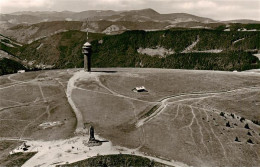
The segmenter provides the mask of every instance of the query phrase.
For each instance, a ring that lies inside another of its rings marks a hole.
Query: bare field
[[[20,74],[14,74],[1,77],[1,79],[9,80],[6,84],[2,84],[0,88],[0,140],[22,140],[26,139],[35,140],[39,139],[42,140],[51,140],[67,138],[72,136],[75,129],[76,119],[73,111],[67,101],[65,91],[66,87],[66,83],[65,83],[63,88],[62,82],[66,82],[69,74],[65,71],[59,70],[61,71],[45,71],[31,72]],[[61,121],[63,125],[44,129],[38,125],[47,122],[54,122],[57,121]]]
[[[170,72],[164,72],[161,69],[159,72],[153,71],[145,73],[144,72],[140,73],[139,72],[135,73],[132,77],[122,74],[109,75],[105,75],[100,77],[100,81],[110,89],[121,94],[125,94],[128,96],[149,100],[158,100],[167,96],[177,95],[182,93],[203,92],[217,91],[228,90],[248,86],[248,87],[253,86],[259,84],[259,78],[245,75],[240,75],[235,73],[227,72],[214,72],[210,71],[206,72],[198,71],[184,71],[178,70],[174,73]],[[149,90],[149,93],[141,96],[137,95],[133,92],[129,92],[132,88],[139,85],[144,85]]]
[[[142,152],[146,155],[167,160],[172,160],[193,166],[257,166],[260,162],[260,127],[251,121],[260,121],[260,74],[247,72],[240,73],[207,71],[174,70],[162,69],[96,69],[91,73],[85,73],[77,69],[65,70],[42,71],[4,76],[0,78],[0,141],[17,140],[53,140],[70,138],[77,128],[83,128],[84,123],[93,125],[97,134],[103,138],[111,141],[113,145],[125,147]],[[39,126],[43,123],[60,121],[61,125],[45,129]],[[149,92],[136,93],[131,90],[138,86],[144,86]],[[31,160],[29,164],[37,164]],[[35,155],[40,158],[41,154]],[[83,117],[77,120],[78,116]],[[69,103],[67,98],[71,99]]]
[[[111,140],[113,144],[133,148],[137,148],[141,151],[154,156],[161,157],[174,160],[195,166],[257,166],[260,162],[260,126],[252,123],[252,120],[259,120],[260,78],[259,74],[251,73],[238,73],[206,71],[171,70],[147,69],[142,70],[138,69],[117,69],[117,73],[111,73],[93,72],[94,78],[90,79],[80,79],[75,82],[76,87],[73,91],[72,98],[82,113],[85,122],[93,124],[96,128],[99,135],[107,139]],[[146,93],[136,93],[131,90],[137,86],[144,86],[149,91]],[[149,114],[148,113],[154,105],[159,105],[158,109]],[[251,129],[244,128],[247,123]],[[253,144],[247,142],[250,138],[253,142]],[[239,121],[242,117],[246,120]],[[239,141],[235,141],[236,136]],[[223,112],[224,116],[219,115]],[[89,75],[86,73],[85,78]]]

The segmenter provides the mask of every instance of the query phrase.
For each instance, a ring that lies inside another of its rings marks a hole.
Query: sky
[[[0,0],[0,13],[10,13],[20,11],[63,11],[65,10],[78,12],[88,10],[134,10],[147,8],[151,8],[161,13],[187,13],[210,18],[217,20],[245,19],[260,20],[260,0]]]

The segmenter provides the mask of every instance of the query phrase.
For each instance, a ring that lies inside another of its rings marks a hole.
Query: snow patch
[[[211,50],[206,50],[200,51],[194,50],[190,52],[192,53],[220,53],[224,50],[218,49],[213,49]]]
[[[120,30],[126,30],[126,29],[123,25],[121,28],[117,25],[112,25],[108,27],[101,33],[110,34],[113,32],[116,32]]]
[[[258,31],[260,30],[252,29],[248,30],[244,28],[243,29],[239,29],[236,31],[242,31],[247,32],[250,31],[248,32],[253,31]]]
[[[176,25],[171,25],[173,24],[166,26],[165,29],[168,29],[176,27]]]
[[[200,40],[199,36],[197,36],[197,40],[192,43],[191,45],[184,49],[181,53],[189,53],[197,44]]]
[[[28,64],[30,66],[31,66],[36,62],[34,61],[29,61]],[[27,62],[27,60],[23,60],[26,62]]]
[[[41,69],[50,69],[54,67],[54,65],[48,65],[41,63],[37,65],[36,64],[36,68]]]
[[[74,19],[70,18],[67,18],[64,20],[68,21],[72,21]]]
[[[201,29],[201,28],[206,28],[206,27],[203,26],[194,26],[189,28],[193,28],[193,29]],[[208,27],[207,28],[208,28]]]
[[[63,124],[63,122],[59,121],[55,122],[46,122],[39,125],[40,127],[44,129],[51,128],[57,126],[59,126]]]
[[[1,41],[1,43],[9,47],[13,47],[12,48],[14,47],[12,44],[4,42],[5,41]]]
[[[233,44],[234,44],[245,39],[246,38],[241,38],[243,39],[239,39],[233,42]]]
[[[35,49],[38,50],[43,46],[43,43],[42,43]]]
[[[255,56],[260,60],[260,53],[256,54],[252,54]]]
[[[11,19],[7,21],[9,22],[7,23],[15,24],[19,22],[15,19]]]
[[[143,31],[147,32],[150,32],[159,31],[159,29],[147,29]]]
[[[137,52],[141,54],[145,54],[153,57],[155,56],[159,56],[161,58],[165,58],[167,56],[176,53],[171,49],[166,49],[162,47],[158,47],[157,45],[157,48],[141,48],[137,49]]]

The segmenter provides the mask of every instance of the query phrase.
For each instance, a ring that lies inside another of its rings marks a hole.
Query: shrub
[[[237,136],[235,139],[236,142],[240,142]]]
[[[253,144],[254,144],[252,140],[250,139],[248,139],[247,142]]]
[[[257,125],[260,125],[260,121],[258,120],[252,120],[253,123]]]
[[[245,124],[245,128],[248,129],[250,129],[248,124]]]
[[[224,114],[226,113],[222,112],[221,111],[220,116],[224,116],[223,117],[226,115]]]
[[[226,124],[226,127],[230,127],[230,123],[228,121]]]

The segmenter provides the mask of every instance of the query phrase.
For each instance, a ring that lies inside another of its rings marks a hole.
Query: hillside
[[[66,27],[70,24],[73,25],[69,27],[74,27],[73,30],[80,30],[84,31],[87,28],[85,23],[87,19],[91,22],[90,28],[92,32],[109,34],[114,33],[120,33],[126,30],[145,30],[164,29],[168,27],[175,27],[178,23],[187,22],[195,22],[203,24],[205,23],[216,22],[211,19],[205,18],[184,13],[161,14],[157,12],[152,9],[144,9],[142,10],[116,11],[108,10],[92,10],[80,12],[72,12],[68,11],[58,12],[17,12],[9,14],[0,14],[0,34],[2,34],[13,38],[20,42],[29,42],[61,31],[72,30],[73,29]],[[82,25],[81,27],[73,26],[74,22],[77,22]],[[42,24],[46,24],[46,30],[41,31]],[[57,25],[55,30],[51,24]],[[67,23],[62,27],[65,21],[70,23]],[[49,28],[48,25],[51,25],[52,28]],[[107,27],[102,27],[105,25]],[[53,22],[55,23],[48,23]]]
[[[19,70],[35,70],[35,68],[30,65],[27,61],[23,60],[16,56],[17,55],[20,53],[20,50],[22,46],[23,45],[11,39],[0,34],[0,75],[15,73]]]
[[[255,68],[259,68],[259,60],[250,53],[260,51],[259,32],[243,32],[233,31],[227,32],[223,31],[199,29],[198,30],[178,29],[152,32],[138,31],[129,31],[119,35],[107,35],[89,33],[93,48],[93,57],[92,61],[94,67],[142,67],[165,68],[191,69],[214,70],[245,70]],[[16,55],[22,60],[33,61],[35,65],[40,64],[51,65],[57,68],[66,68],[83,67],[83,57],[80,49],[86,40],[86,33],[79,31],[67,31],[50,36],[22,46]]]
[[[90,32],[109,34],[116,34],[121,33],[127,30],[152,30],[156,29],[157,30],[164,29],[171,24],[170,23],[162,22],[164,23],[151,21],[143,22],[120,21],[112,22],[114,21],[107,21],[104,20],[100,21],[90,21],[88,26],[86,22],[76,21],[62,21],[44,22],[31,25],[25,25],[21,24],[10,28],[6,30],[0,31],[3,35],[10,37],[22,43],[30,43],[36,40],[46,37],[51,36],[58,33],[67,31],[72,30],[79,30],[83,32],[87,32],[87,26]]]
[[[0,59],[0,76],[2,75],[15,73],[19,70],[25,70],[26,68],[21,64],[13,60],[8,59],[6,58],[2,58],[4,59]]]
[[[172,19],[175,18],[175,21],[164,20],[162,15],[157,19],[155,19],[157,16],[150,17],[153,19],[148,19],[148,17],[144,16],[145,19],[141,20],[136,20],[140,15],[128,15],[117,18],[114,16],[107,17],[105,20],[92,20],[87,23],[86,21],[54,21],[42,22],[34,24],[20,24],[6,28],[0,29],[0,34],[11,38],[21,43],[30,43],[36,40],[46,37],[51,36],[58,33],[67,31],[72,30],[78,30],[84,32],[88,31],[95,33],[101,33],[109,35],[116,34],[120,34],[126,31],[133,30],[156,31],[163,30],[167,30],[173,28],[178,28],[207,29],[225,31],[260,31],[260,24],[245,24],[235,23],[209,22],[198,19],[193,19],[190,15],[186,14],[176,14],[171,16]],[[137,11],[135,12],[138,14],[141,12]],[[1,22],[0,26],[4,24]]]
[[[98,156],[77,162],[71,164],[61,165],[57,165],[57,167],[72,167],[79,166],[77,167],[94,166],[107,166],[120,167],[125,165],[125,166],[144,167],[144,166],[155,167],[168,167],[168,165],[166,165],[156,162],[152,161],[147,158],[141,157],[134,155],[118,154],[120,155],[114,155]]]
[[[2,34],[23,43],[30,43],[41,38],[69,30],[75,30],[86,31],[87,27],[86,21],[89,20],[89,30],[94,33],[115,34],[119,34],[128,30],[142,30],[149,31],[170,29],[174,27],[191,28],[219,29],[224,30],[238,30],[238,26],[244,31],[260,31],[259,21],[249,20],[216,21],[212,19],[193,15],[186,13],[177,13],[161,14],[154,10],[149,8],[147,9],[123,11],[103,10],[93,10],[78,12],[63,11],[61,12],[51,12],[47,11],[39,12],[32,12],[28,11],[11,13],[12,14],[0,14],[0,34]],[[236,28],[232,28],[234,24]]]

